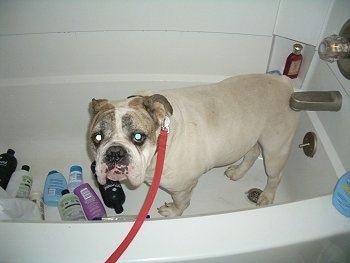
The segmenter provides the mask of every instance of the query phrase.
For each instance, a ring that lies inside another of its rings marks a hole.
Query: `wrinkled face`
[[[157,136],[161,121],[167,113],[167,110],[159,100],[149,101],[151,97],[138,97],[119,102],[110,102],[106,100],[94,100],[92,104],[93,106],[94,116],[90,128],[90,140],[89,145],[96,162],[96,173],[98,181],[102,185],[106,183],[106,178],[115,181],[129,180],[132,185],[138,186],[144,182],[145,174],[146,170],[155,154],[157,145]]]

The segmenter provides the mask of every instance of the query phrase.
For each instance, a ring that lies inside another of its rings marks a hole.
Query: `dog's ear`
[[[112,109],[115,107],[106,99],[97,99],[93,98],[91,103],[92,109],[92,111],[94,115],[98,113],[99,111],[104,110]]]
[[[161,123],[165,117],[165,116],[169,116],[170,117],[173,113],[173,109],[171,105],[167,99],[163,95],[157,94],[153,94],[155,95],[143,97],[145,98],[144,99],[143,104],[147,111],[153,119],[159,123]]]

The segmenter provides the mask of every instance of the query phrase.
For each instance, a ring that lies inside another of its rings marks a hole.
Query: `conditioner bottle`
[[[99,219],[106,216],[106,211],[101,201],[95,192],[92,188],[88,183],[84,183],[74,189],[74,194],[77,195],[83,208],[85,215],[88,220],[94,220]]]

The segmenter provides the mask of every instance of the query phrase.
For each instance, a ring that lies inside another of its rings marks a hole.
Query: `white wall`
[[[350,126],[350,120],[349,116],[350,110],[350,80],[346,79],[340,72],[337,66],[337,63],[329,63],[325,61],[319,60],[317,55],[314,62],[314,66],[310,75],[310,79],[306,88],[310,90],[320,90],[324,91],[329,90],[336,90],[342,93],[343,101],[342,109],[338,112],[316,112],[321,121],[325,129],[330,140],[334,146],[345,170],[350,170],[350,162],[349,158],[350,154],[350,138],[349,134]],[[343,25],[350,17],[350,1],[344,0],[335,0],[329,13],[329,17],[322,32],[319,42],[323,38],[333,34],[338,34]]]
[[[108,75],[133,74],[159,74],[214,75],[224,76],[252,72],[264,72],[267,66],[276,14],[278,9],[279,0],[257,1],[194,1],[53,1],[33,1],[0,1],[0,56],[3,60],[0,64],[0,80],[9,81],[9,79],[18,81],[22,78],[42,78],[64,76]]]

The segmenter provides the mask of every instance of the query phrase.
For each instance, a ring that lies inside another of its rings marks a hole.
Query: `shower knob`
[[[350,40],[349,38],[340,36],[334,34],[332,35],[327,37],[323,39],[319,45],[318,52],[319,55],[321,59],[329,62],[333,62],[341,59],[350,58]]]

